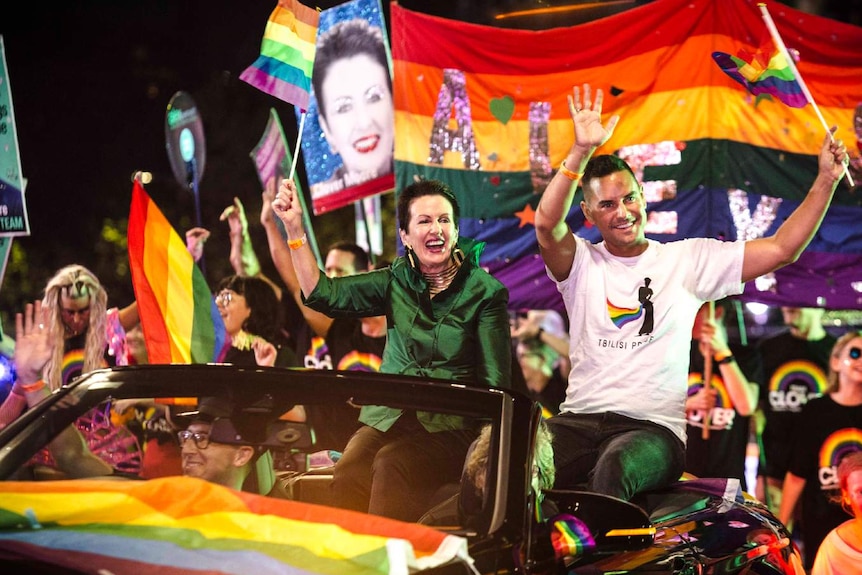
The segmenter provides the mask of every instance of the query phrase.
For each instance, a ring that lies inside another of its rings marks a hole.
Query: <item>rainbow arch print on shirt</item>
[[[786,363],[779,367],[774,373],[769,383],[769,391],[789,391],[791,383],[798,385],[803,384],[807,387],[809,394],[822,395],[825,391],[828,385],[828,381],[826,375],[820,367],[811,361],[805,360],[794,360]]]
[[[324,338],[317,336],[312,338],[310,349],[310,354],[319,361],[323,359],[329,352],[328,347]]]
[[[610,300],[606,300],[609,316],[613,323],[619,328],[621,328],[625,325],[640,318],[643,314],[643,309],[641,305],[636,308],[625,308],[614,305]]]
[[[380,372],[381,358],[375,354],[361,352],[354,350],[344,356],[340,361],[337,367],[338,370],[358,371],[369,372]]]
[[[862,429],[850,427],[837,430],[828,436],[821,446],[819,460],[819,468],[837,468],[842,458],[851,453],[857,451],[862,451]]]
[[[82,374],[84,366],[84,349],[74,349],[66,353],[63,358],[61,368],[61,380],[64,386],[74,378]],[[102,360],[99,367],[108,367],[107,361]]]

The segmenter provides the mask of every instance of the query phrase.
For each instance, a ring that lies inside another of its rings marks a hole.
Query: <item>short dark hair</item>
[[[246,298],[246,302],[251,311],[249,316],[243,324],[242,329],[250,334],[261,337],[270,342],[276,339],[281,325],[280,314],[282,310],[277,297],[271,285],[258,277],[250,276],[231,275],[222,279],[219,283],[217,292],[228,289]]]
[[[346,241],[338,241],[330,245],[328,252],[335,250],[346,252],[352,254],[354,258],[354,268],[358,271],[365,271],[369,269],[370,262],[368,253],[360,246],[358,244]]]
[[[629,165],[622,159],[615,155],[609,154],[595,156],[590,159],[584,171],[581,181],[581,185],[584,190],[588,188],[590,181],[597,178],[601,178],[615,173],[624,171],[629,173],[632,177],[633,181],[639,185],[638,179]]]
[[[408,231],[408,226],[410,219],[410,207],[413,201],[420,197],[432,195],[438,195],[443,197],[449,201],[452,206],[454,223],[457,230],[460,217],[460,208],[457,200],[454,194],[446,184],[438,180],[421,180],[406,187],[400,192],[397,203],[397,217],[400,230]]]
[[[340,60],[360,55],[366,55],[379,64],[386,71],[387,85],[391,94],[392,88],[388,60],[382,32],[380,28],[373,26],[366,20],[362,18],[355,18],[350,20],[340,21],[323,33],[318,40],[314,58],[315,62],[312,77],[312,85],[316,97],[320,115],[326,118],[325,104],[322,97],[324,80],[326,79],[331,64]]]

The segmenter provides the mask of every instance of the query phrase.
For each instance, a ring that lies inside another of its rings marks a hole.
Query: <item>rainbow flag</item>
[[[313,64],[316,45],[316,38],[319,16],[317,10],[308,7],[295,0],[280,0],[268,19],[261,46],[261,53],[254,63],[241,73],[240,79],[265,92],[304,110],[308,109]]]
[[[81,572],[127,573],[160,575],[196,571],[209,574],[338,574],[361,575],[403,574],[453,561],[469,562],[466,539],[444,533],[425,526],[321,506],[265,497],[232,490],[197,478],[175,477],[138,482],[95,480],[37,482],[7,482],[0,484],[0,554],[10,553]]]
[[[665,242],[689,237],[752,238],[772,234],[804,197],[816,177],[818,155],[825,133],[812,106],[790,107],[774,97],[755,96],[714,60],[713,53],[761,55],[769,32],[754,0],[657,0],[612,16],[575,26],[535,31],[482,26],[425,15],[391,4],[396,138],[396,190],[420,177],[442,179],[450,184],[461,203],[461,235],[488,242],[481,263],[510,289],[510,307],[564,310],[559,294],[546,275],[535,237],[534,212],[545,186],[567,154],[574,136],[566,99],[574,86],[586,82],[605,92],[603,116],[622,116],[613,136],[597,153],[615,153],[627,159],[644,183],[648,202],[647,237]],[[775,305],[819,306],[834,309],[861,309],[862,245],[862,207],[844,179],[820,230],[798,262],[746,285],[745,299]],[[788,47],[800,53],[797,67],[829,125],[835,124],[853,156],[854,170],[862,167],[854,132],[854,110],[862,100],[862,29],[784,7],[772,16]],[[567,220],[576,234],[599,242],[597,230],[587,224],[578,206],[580,192]],[[768,58],[757,82],[770,78]]]
[[[720,68],[729,76],[741,84],[754,96],[769,95],[777,98],[786,105],[797,108],[804,107],[808,102],[799,83],[785,57],[780,51],[773,49],[772,55],[765,58],[763,53],[757,54],[751,54],[743,49],[737,57],[721,52],[713,52],[713,58]]]
[[[202,272],[195,264],[183,241],[137,180],[133,188],[128,230],[128,248],[134,288],[150,363],[205,363],[218,361],[226,350],[228,342],[223,322]]]

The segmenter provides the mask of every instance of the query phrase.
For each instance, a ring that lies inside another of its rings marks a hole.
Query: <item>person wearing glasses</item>
[[[276,346],[279,334],[281,309],[278,299],[270,285],[260,277],[232,275],[221,280],[218,285],[215,301],[225,326],[225,330],[231,339],[231,347],[226,353],[222,362],[243,365],[290,366],[293,361],[293,352],[286,346]]]
[[[832,501],[841,497],[838,467],[843,457],[850,453],[862,450],[862,331],[852,331],[840,337],[834,346],[830,357],[827,390],[822,396],[809,400],[802,409],[792,440],[792,457],[784,481],[778,519],[786,524],[792,517],[797,504],[801,504],[803,555],[806,569],[811,569],[820,544],[829,532],[847,519],[845,512]]]
[[[177,432],[182,455],[182,472],[184,476],[198,478],[234,489],[241,490],[252,472],[258,459],[263,452],[258,446],[262,441],[263,426],[236,415],[232,405],[227,400],[212,397],[202,399],[187,429]]]

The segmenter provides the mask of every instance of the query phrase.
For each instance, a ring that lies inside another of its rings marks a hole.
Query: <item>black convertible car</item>
[[[506,391],[395,375],[218,365],[156,365],[107,369],[91,373],[63,388],[0,431],[0,571],[7,573],[447,573],[595,573],[754,574],[805,573],[788,532],[762,504],[744,495],[735,481],[690,478],[661,491],[644,493],[631,503],[581,491],[547,490],[538,495],[534,487],[536,441],[541,420],[541,407],[521,395]],[[369,404],[457,415],[490,432],[482,495],[464,481],[446,486],[417,525],[332,508],[327,489],[340,444],[355,424],[359,406]],[[203,396],[230,399],[239,415],[264,425],[260,444],[275,475],[255,474],[241,492],[170,473],[178,451],[176,435]],[[54,459],[47,444],[72,425],[90,450],[115,470],[106,476],[88,477],[72,462]]]

